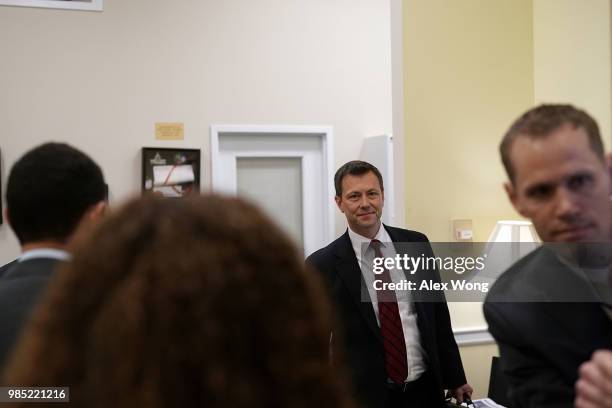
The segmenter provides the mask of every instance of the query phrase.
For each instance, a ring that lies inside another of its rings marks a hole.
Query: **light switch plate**
[[[451,222],[451,227],[452,237],[454,242],[473,242],[473,224],[471,219],[452,219]]]

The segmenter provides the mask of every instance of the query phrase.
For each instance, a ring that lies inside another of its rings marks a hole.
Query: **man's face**
[[[586,131],[581,128],[575,128],[567,123],[543,138],[517,137],[510,148],[510,158],[515,174],[514,184],[506,183],[505,188],[516,210],[525,217],[531,220],[541,239],[545,242],[600,242],[612,239],[612,209],[610,199],[612,192],[610,163],[605,164],[590,147]]]
[[[362,175],[357,176],[351,175],[346,175],[342,180],[342,192],[341,196],[336,196],[335,200],[341,212],[345,214],[349,225],[352,230],[364,236],[372,238],[370,235],[377,233],[384,203],[384,194],[381,190],[379,181],[375,174],[370,171]]]

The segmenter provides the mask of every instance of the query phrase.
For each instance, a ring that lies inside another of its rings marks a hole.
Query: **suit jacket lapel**
[[[342,237],[335,251],[336,261],[336,271],[346,286],[358,310],[375,336],[382,342],[380,331],[369,295],[367,288],[347,231]]]

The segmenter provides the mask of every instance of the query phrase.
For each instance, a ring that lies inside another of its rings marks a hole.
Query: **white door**
[[[214,191],[243,197],[255,203],[261,208],[302,247],[306,256],[331,242],[333,231],[333,174],[331,174],[331,143],[332,131],[330,127],[241,126],[230,126],[211,126],[212,186]]]

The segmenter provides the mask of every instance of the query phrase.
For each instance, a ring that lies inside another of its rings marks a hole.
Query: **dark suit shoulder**
[[[306,258],[306,262],[308,263],[315,264],[319,261],[326,259],[332,255],[333,254],[332,245],[333,244],[330,244],[325,247],[319,249],[311,254]]]
[[[417,231],[400,228],[383,225],[393,240],[397,242],[429,242],[429,241],[426,235],[422,233]]]
[[[2,324],[0,328],[0,367],[2,366],[20,333],[23,326],[28,319],[31,312],[50,282],[56,267],[60,265],[61,261],[45,258],[38,258],[15,263],[0,281],[0,320]]]
[[[15,263],[0,280],[0,293],[4,294],[0,298],[0,302],[12,302],[16,300],[20,302],[27,303],[30,297],[36,297],[41,288],[45,286],[51,279],[55,270],[64,262],[54,259],[40,258]],[[0,310],[1,314],[5,310]]]
[[[312,264],[317,265],[323,262],[329,262],[336,254],[342,254],[347,251],[347,248],[352,248],[349,236],[348,235],[348,230],[335,240],[326,246],[314,252],[306,258],[306,262]],[[383,225],[394,242],[429,242],[427,236],[421,232]]]
[[[0,267],[0,278],[5,275],[8,270],[14,266],[17,262],[17,260],[14,260]]]
[[[509,297],[517,296],[521,296],[521,291],[525,290],[524,282],[538,265],[542,257],[543,248],[538,248],[519,260],[498,277],[490,289],[484,303],[500,301]]]
[[[538,276],[541,272],[544,264],[550,261],[549,254],[545,252],[543,248],[539,248],[519,260],[500,276],[492,286],[483,305],[484,316],[489,326],[489,330],[498,342],[509,342],[513,344],[529,344],[531,339],[523,333],[534,333],[541,329],[541,320],[547,319],[542,301],[546,298],[547,292],[550,288],[550,282],[544,284]]]
[[[348,232],[345,233],[332,242],[328,245],[316,251],[306,258],[306,263],[314,267],[319,273],[324,274],[331,273],[337,257],[342,256],[349,251],[352,253],[353,251],[350,240],[348,236]]]
[[[52,275],[54,271],[62,262],[56,259],[48,258],[36,258],[27,260],[14,262],[6,271],[2,279],[8,281],[16,279],[35,277],[41,277],[48,278]]]

